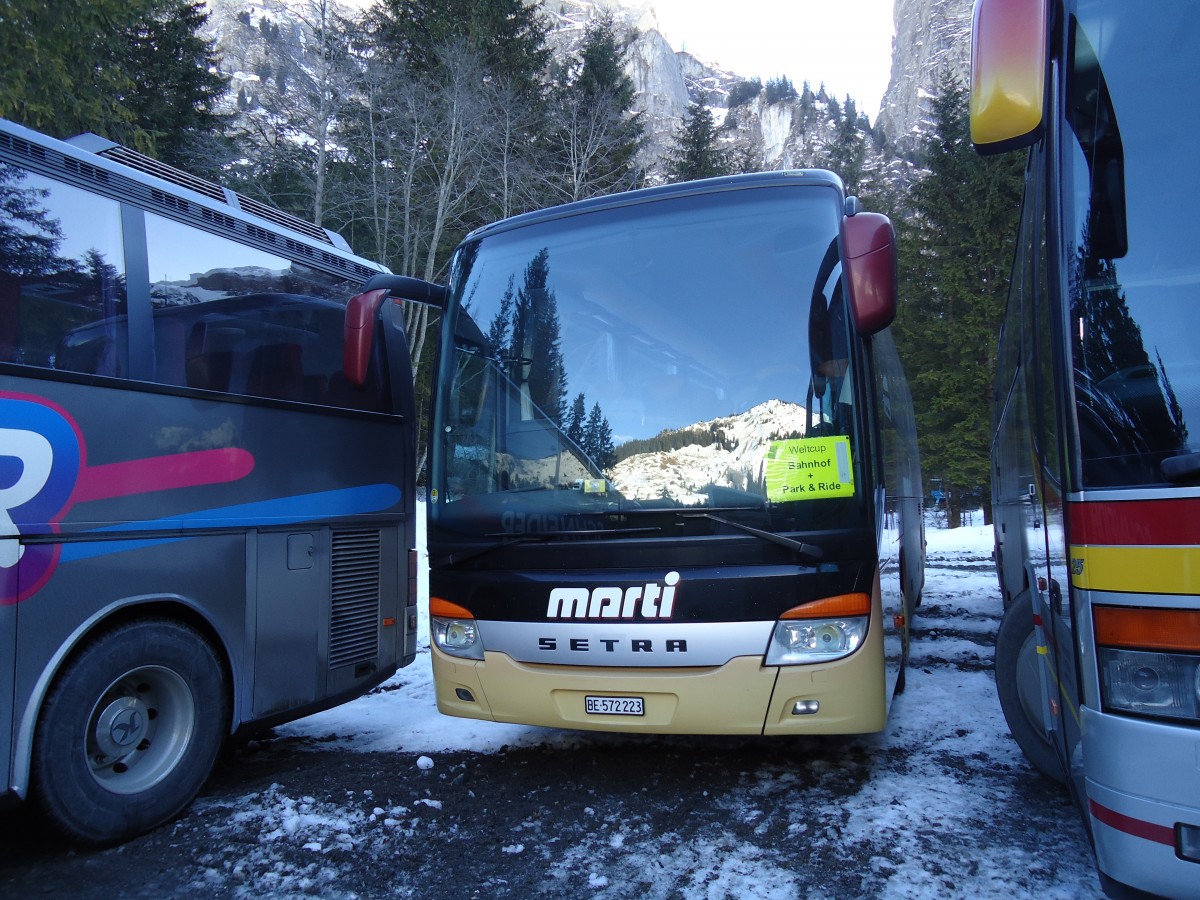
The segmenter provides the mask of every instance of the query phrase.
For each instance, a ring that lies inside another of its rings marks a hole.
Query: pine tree
[[[514,301],[514,277],[510,275],[505,291],[501,297],[499,308],[492,321],[489,328],[488,337],[490,348],[493,354],[500,355],[512,351],[509,341],[513,324],[512,318]]]
[[[768,104],[795,99],[797,95],[793,83],[784,75],[777,78],[769,79],[766,84],[766,99]]]
[[[599,403],[595,403],[588,416],[584,431],[583,447],[587,455],[602,471],[610,469],[615,463],[616,456],[611,427],[606,417],[604,417]]]
[[[676,137],[675,145],[670,154],[667,172],[670,181],[685,181],[731,174],[733,170],[728,151],[720,145],[719,136],[711,110],[700,102],[693,102],[688,107],[687,120]]]
[[[133,116],[121,100],[134,86],[131,74],[110,65],[112,36],[128,28],[151,9],[151,0],[100,0],[77,4],[71,16],[63,16],[63,10],[38,0],[4,0],[0,8],[0,60],[0,115],[57,136],[67,136],[91,129],[105,131],[113,124],[129,125]]]
[[[559,74],[554,96],[552,155],[557,170],[563,174],[559,200],[576,200],[637,186],[639,177],[635,157],[644,140],[645,127],[640,115],[634,112],[634,84],[623,68],[627,43],[619,34],[611,15],[606,15],[589,25],[577,65]]]
[[[517,292],[514,305],[512,336],[512,356],[529,361],[522,366],[521,377],[528,385],[531,400],[549,420],[561,427],[566,413],[566,371],[561,349],[560,325],[554,293],[548,286],[549,273],[548,250],[542,249],[526,267],[523,283]]]
[[[214,43],[198,34],[209,15],[201,0],[156,0],[153,12],[133,25],[122,40],[113,42],[117,65],[135,79],[136,88],[127,95],[126,104],[133,118],[130,136],[142,131],[150,137],[152,154],[168,163],[186,167],[192,158],[185,153],[192,140],[223,129],[226,121],[217,112],[217,104],[228,89],[228,78],[218,74]],[[124,139],[122,135],[110,132],[109,137],[121,143]]]
[[[902,305],[894,328],[914,398],[923,468],[927,476],[940,477],[950,490],[950,524],[959,522],[962,497],[982,491],[985,511],[990,506],[989,448],[992,407],[991,389],[998,333],[1005,305],[1023,182],[1023,160],[1013,155],[981,157],[974,153],[969,138],[966,89],[952,76],[944,76],[933,104],[934,130],[922,149],[926,172],[913,186],[906,201],[913,214],[897,224],[900,255]]]
[[[727,105],[730,110],[754,100],[762,93],[763,86],[759,77],[746,80],[739,81],[730,88],[727,100]]]
[[[218,127],[213,107],[226,88],[226,80],[217,74],[213,46],[195,33],[207,16],[199,0],[95,0],[66,4],[47,4],[39,0],[0,0],[0,60],[0,115],[61,138],[91,130],[142,151],[173,161],[191,132]]]
[[[809,82],[804,80],[800,97],[801,124],[805,127],[811,123],[815,115],[816,101],[816,97],[813,93]]]
[[[866,136],[861,125],[855,102],[847,95],[844,106],[835,114],[836,100],[830,99],[829,107],[834,123],[834,133],[819,164],[837,173],[842,178],[847,194],[862,197],[865,159],[867,149]]]
[[[547,28],[538,5],[516,0],[382,0],[375,11],[381,22],[380,38],[391,51],[399,54],[411,73],[418,78],[435,73],[439,65],[437,49],[459,40],[465,40],[469,52],[480,58],[486,71],[493,77],[514,85],[525,85],[532,94],[540,91],[541,77],[550,60],[551,52],[546,42]]]
[[[0,257],[4,262],[4,275],[15,280],[22,278],[36,278],[69,265],[69,261],[58,254],[63,238],[60,220],[51,215],[44,202],[49,191],[42,188],[24,186],[25,175],[20,168],[0,163],[0,243]]]
[[[566,434],[569,439],[582,448],[585,440],[585,430],[587,418],[586,402],[584,393],[580,392],[574,399],[566,424]]]

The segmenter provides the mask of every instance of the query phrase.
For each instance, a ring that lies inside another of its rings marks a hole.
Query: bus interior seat
[[[205,320],[194,323],[188,338],[186,354],[187,383],[190,387],[216,391],[228,391],[237,356],[236,345],[243,333],[238,329],[211,327]]]
[[[246,393],[251,395],[288,400],[307,400],[301,346],[295,343],[276,343],[260,346],[253,352],[247,378]]]

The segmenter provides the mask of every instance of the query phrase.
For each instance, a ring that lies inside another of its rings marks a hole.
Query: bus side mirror
[[[398,299],[444,309],[448,298],[448,291],[445,286],[406,276],[387,274],[381,274],[371,277],[362,287],[363,293],[384,289],[392,296]]]
[[[976,0],[973,12],[969,105],[971,140],[979,154],[991,154],[1031,146],[1042,136],[1047,69],[1049,16],[1047,0]]]
[[[353,387],[360,389],[365,387],[372,349],[377,312],[384,299],[389,296],[408,301],[434,306],[440,309],[445,308],[448,292],[444,286],[406,276],[379,274],[368,279],[360,293],[351,298],[347,305],[344,331],[343,370],[346,378]]]
[[[850,310],[856,330],[863,335],[873,334],[887,327],[895,318],[898,301],[898,269],[894,229],[888,217],[877,213],[860,212],[843,216],[841,229],[843,274]]]
[[[388,289],[382,288],[362,292],[350,298],[346,306],[343,352],[343,372],[348,382],[356,389],[362,389],[366,383],[374,336],[374,331],[377,311],[388,294]]]

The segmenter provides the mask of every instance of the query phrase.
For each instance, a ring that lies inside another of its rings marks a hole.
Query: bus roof
[[[316,265],[337,269],[362,280],[389,270],[376,262],[355,255],[342,236],[270,206],[163,163],[91,133],[61,141],[7,120],[0,119],[0,147],[19,159],[24,166],[88,188],[98,188],[157,213],[274,252],[312,260]]]
[[[830,171],[821,169],[798,169],[733,175],[664,185],[591,198],[517,215],[476,229],[463,239],[463,244],[488,236],[533,224],[595,211],[656,201],[670,197],[680,197],[759,187],[792,186],[800,184],[829,186],[844,193],[844,186],[839,176]]]

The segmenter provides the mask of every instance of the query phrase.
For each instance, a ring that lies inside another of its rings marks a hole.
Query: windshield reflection
[[[459,251],[455,277],[456,312],[443,377],[447,394],[434,464],[434,509],[440,523],[481,533],[524,534],[628,527],[621,511],[719,508],[774,530],[827,526],[856,495],[856,431],[850,333],[842,295],[837,240],[840,196],[830,185],[758,188],[702,198],[672,198],[630,209],[619,207],[492,234]]]
[[[1155,50],[1159,35],[1170,34],[1178,49],[1193,46],[1200,37],[1200,24],[1189,6],[1154,6],[1154,12],[1131,8],[1119,14],[1112,4],[1081,3],[1070,23],[1071,53],[1067,90],[1069,100],[1063,155],[1068,176],[1067,269],[1071,295],[1070,328],[1082,462],[1082,487],[1114,487],[1164,483],[1173,464],[1182,460],[1185,480],[1193,480],[1200,464],[1194,457],[1200,446],[1187,425],[1200,414],[1200,367],[1192,334],[1180,325],[1192,316],[1200,277],[1195,252],[1197,226],[1191,217],[1170,215],[1169,208],[1190,209],[1198,189],[1195,179],[1175,179],[1167,207],[1163,203],[1163,173],[1190,171],[1190,143],[1180,130],[1187,128],[1169,95],[1144,91],[1144,85],[1187,83],[1192,59],[1187,52]]]

